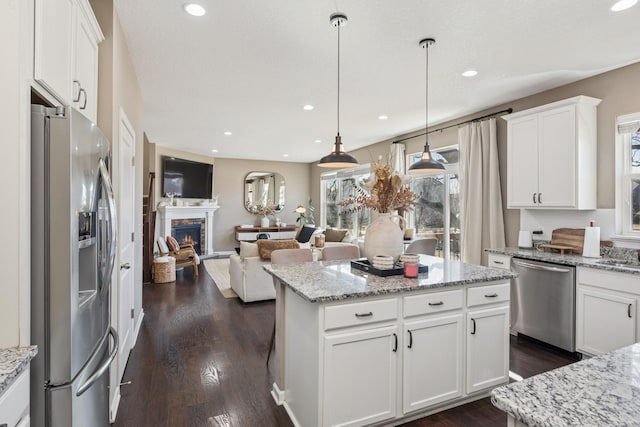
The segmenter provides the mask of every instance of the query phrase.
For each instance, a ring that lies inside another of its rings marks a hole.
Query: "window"
[[[412,190],[420,196],[410,219],[410,223],[415,230],[418,236],[438,238],[436,254],[447,259],[460,259],[460,203],[461,191],[458,170],[459,151],[458,146],[454,146],[431,151],[434,159],[444,164],[446,169],[444,173],[416,175],[412,182]],[[415,153],[407,156],[407,166],[421,159],[422,153]]]
[[[617,231],[620,236],[640,239],[640,113],[637,113],[618,117],[617,122],[616,155],[616,205]]]
[[[347,214],[341,212],[341,206],[337,205],[338,202],[354,195],[354,183],[364,188],[364,179],[370,177],[370,165],[365,165],[354,168],[344,169],[334,172],[325,173],[321,175],[321,204],[324,208],[321,214],[321,222],[324,227],[329,227],[347,229],[350,231],[350,235],[359,238],[363,237],[367,227],[370,223],[370,209],[364,209],[354,213]]]

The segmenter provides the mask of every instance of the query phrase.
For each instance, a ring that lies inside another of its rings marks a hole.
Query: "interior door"
[[[119,149],[118,153],[119,173],[118,193],[119,197],[119,246],[118,250],[119,256],[118,304],[118,332],[121,338],[121,344],[118,356],[118,382],[122,378],[133,342],[134,320],[133,312],[134,304],[133,292],[134,288],[134,247],[133,236],[135,220],[134,212],[135,168],[133,160],[135,147],[135,135],[134,130],[123,111],[121,111],[119,123]]]

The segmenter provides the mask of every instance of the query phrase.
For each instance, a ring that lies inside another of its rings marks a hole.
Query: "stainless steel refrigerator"
[[[109,367],[117,353],[118,335],[110,325],[110,286],[116,247],[116,215],[108,168],[110,153],[109,142],[95,124],[71,107],[48,108],[31,105],[31,269],[32,293],[31,336],[39,351],[31,366],[31,417],[33,426],[107,426],[109,422]]]

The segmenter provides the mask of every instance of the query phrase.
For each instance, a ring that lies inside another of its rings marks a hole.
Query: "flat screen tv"
[[[164,197],[168,197],[168,193],[173,193],[174,197],[201,199],[212,199],[212,187],[213,165],[166,156],[163,156],[163,180],[162,193]]]

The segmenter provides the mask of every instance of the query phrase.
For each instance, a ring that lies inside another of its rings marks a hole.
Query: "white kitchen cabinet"
[[[489,253],[487,257],[487,267],[498,268],[508,270],[510,270],[511,266],[511,256],[491,253]]]
[[[403,354],[403,412],[406,413],[425,408],[462,396],[463,392],[463,369],[462,358],[464,353],[463,338],[464,325],[461,310],[456,314],[435,316],[422,320],[405,323],[403,334],[404,339]]]
[[[584,96],[579,96],[504,116],[508,123],[507,178],[507,206],[511,208],[596,209],[596,125],[597,119],[596,108],[601,100]]]
[[[29,369],[27,368],[19,375],[9,387],[0,397],[0,426],[15,427],[26,427],[30,425],[29,406],[29,387],[30,383],[29,376]]]
[[[324,405],[323,416],[323,426],[363,426],[393,418],[396,414],[396,396],[398,340],[398,329],[396,325],[391,325],[358,331],[327,335],[324,340]]]
[[[59,100],[62,104],[74,106],[95,123],[97,116],[98,72],[98,45],[104,38],[96,19],[87,0],[35,0],[35,14],[34,79]]]
[[[609,352],[634,343],[640,340],[640,325],[637,314],[638,301],[640,297],[640,290],[637,285],[639,280],[636,275],[583,268],[578,268],[577,279],[576,304],[576,350],[591,355],[598,355]]]

